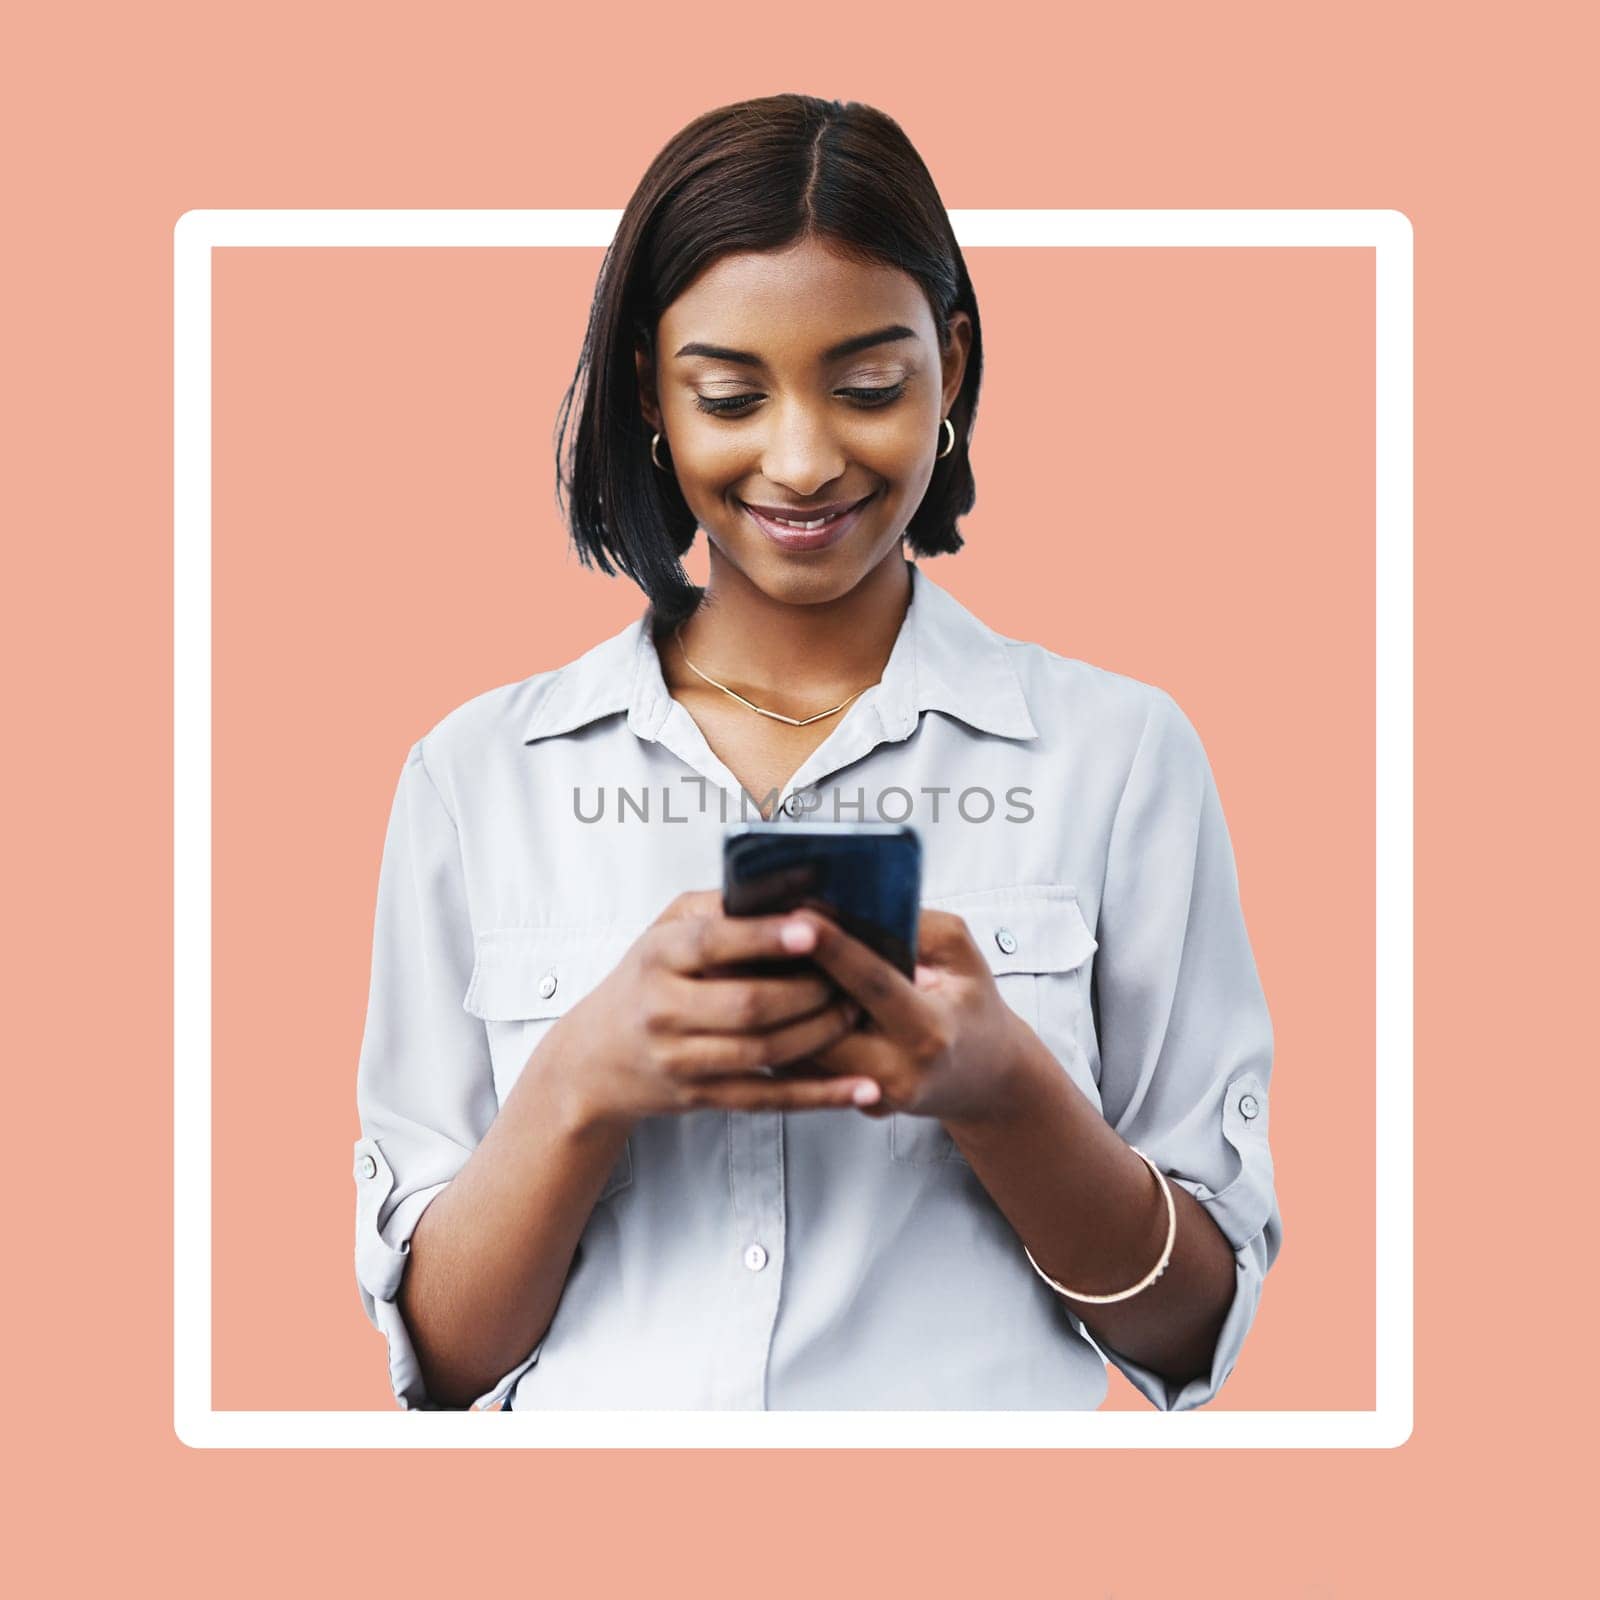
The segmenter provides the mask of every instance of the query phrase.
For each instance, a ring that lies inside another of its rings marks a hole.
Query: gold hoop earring
[[[657,452],[657,445],[662,436],[658,431],[652,437],[650,448],[650,452],[654,465],[660,470],[665,471],[669,470],[660,462]]]
[[[938,453],[936,459],[943,459],[949,456],[954,449],[956,436],[952,421],[947,417],[943,420],[942,427],[948,431],[949,441],[945,448]]]

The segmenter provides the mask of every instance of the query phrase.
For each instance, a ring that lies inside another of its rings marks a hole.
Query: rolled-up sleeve
[[[1102,1353],[1160,1410],[1182,1411],[1202,1406],[1216,1395],[1238,1360],[1283,1236],[1269,1141],[1269,1088],[1274,1046],[1272,1024],[1246,932],[1235,860],[1209,760],[1193,724],[1168,693],[1152,688],[1153,698],[1112,827],[1093,974],[1103,1112],[1113,1128],[1204,1205],[1234,1251],[1234,1295],[1207,1374],[1179,1386],[1101,1342]]]
[[[396,1303],[414,1231],[426,1207],[464,1166],[499,1111],[485,1025],[462,1008],[472,969],[474,944],[457,829],[424,760],[424,740],[409,750],[391,810],[379,874],[368,1006],[357,1071],[357,1099],[361,1136],[353,1147],[356,1194],[355,1274],[366,1317],[386,1336],[392,1392],[402,1409],[443,1410],[426,1392],[411,1337]],[[538,1355],[538,1347],[474,1404],[486,1409],[499,1402]]]

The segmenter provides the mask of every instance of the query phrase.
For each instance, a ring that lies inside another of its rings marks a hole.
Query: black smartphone
[[[882,823],[840,824],[783,822],[741,824],[725,830],[723,904],[729,916],[767,915],[807,907],[816,908],[911,979],[914,975],[921,890],[921,842],[911,825]],[[813,966],[807,957],[759,962],[762,973],[805,971]]]

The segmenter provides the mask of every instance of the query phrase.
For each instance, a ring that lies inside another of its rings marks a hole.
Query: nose
[[[813,499],[826,485],[842,476],[848,462],[825,408],[798,402],[770,406],[767,415],[768,424],[761,451],[761,472],[772,483],[799,498]]]

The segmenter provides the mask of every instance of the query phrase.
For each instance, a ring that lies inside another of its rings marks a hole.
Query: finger
[[[665,1048],[664,1063],[667,1073],[687,1081],[756,1073],[820,1052],[846,1036],[854,1026],[847,997],[811,1016],[763,1033],[688,1033]]]
[[[924,908],[919,911],[918,926],[918,954],[934,966],[944,965],[970,942],[971,931],[964,918],[954,913]]]
[[[784,930],[798,921],[798,914],[784,913],[758,917],[727,917],[718,912],[710,916],[676,918],[661,925],[655,936],[658,956],[668,969],[688,975],[703,975],[706,969],[732,963],[764,959],[790,960],[810,954],[807,946],[796,947],[784,941]]]
[[[683,891],[671,901],[656,920],[661,923],[702,917],[720,912],[722,898],[719,890],[711,889],[698,891]]]
[[[676,1016],[683,1019],[679,1031],[701,1033],[760,1032],[813,1015],[845,998],[831,979],[817,972],[794,976],[698,977],[668,974],[667,996]]]
[[[870,1078],[814,1079],[798,1078],[774,1082],[765,1078],[742,1079],[731,1078],[698,1085],[693,1104],[700,1107],[758,1111],[871,1107],[879,1093],[878,1085]],[[858,1091],[871,1097],[864,1101],[857,1098]]]
[[[858,1025],[802,1061],[791,1061],[781,1069],[787,1073],[800,1068],[816,1074],[834,1077],[871,1077],[887,1090],[892,1088],[903,1070],[896,1046],[880,1033],[865,1031]]]
[[[883,1101],[881,1097],[876,1101],[858,1102],[855,1107],[864,1115],[877,1120],[892,1114],[894,1110],[893,1106]]]
[[[922,1043],[931,1030],[934,1017],[932,1006],[912,982],[891,963],[828,918],[810,909],[794,913],[794,918],[807,920],[816,929],[816,942],[809,959],[835,979],[841,989],[859,1001],[871,1018],[887,1033],[908,1045]]]

